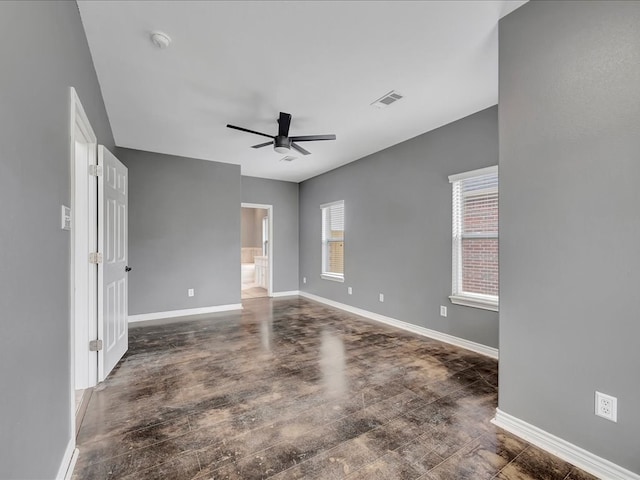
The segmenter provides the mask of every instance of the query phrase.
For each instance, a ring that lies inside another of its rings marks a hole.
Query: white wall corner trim
[[[70,479],[78,457],[78,450],[75,444],[75,437],[70,438],[64,453],[60,466],[56,476],[56,480],[65,480]]]
[[[193,308],[189,309],[160,312],[142,314],[130,315],[128,317],[128,322],[131,323],[171,318],[213,313],[243,309],[242,304],[227,304],[227,305]]]
[[[308,293],[301,291],[300,296],[361,316],[365,317],[372,320],[399,328],[417,334],[447,343],[497,359],[499,355],[498,349],[467,340],[423,327],[414,325],[409,323],[386,316],[341,303]]]
[[[560,438],[503,411],[496,409],[496,414],[491,423],[545,450],[597,477],[608,480],[640,480],[640,475],[632,472],[567,441]]]
[[[276,298],[279,297],[295,296],[300,295],[300,292],[297,290],[293,291],[289,291],[277,292],[273,292],[272,297]]]

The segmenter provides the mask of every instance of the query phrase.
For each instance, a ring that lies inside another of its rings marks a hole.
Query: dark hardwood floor
[[[515,479],[585,480],[595,478],[490,424],[497,404],[497,361],[444,343],[397,330],[302,298],[246,299],[243,312],[210,315],[196,320],[131,327],[129,351],[106,381],[94,391],[78,438],[79,458],[72,478],[79,480],[100,479],[339,479]]]

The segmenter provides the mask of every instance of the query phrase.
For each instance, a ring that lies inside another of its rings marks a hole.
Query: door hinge
[[[98,177],[103,175],[103,166],[101,165],[89,165],[89,175]]]
[[[89,342],[89,349],[92,353],[93,352],[101,351],[103,347],[103,341],[98,339],[99,340],[93,340]]]
[[[101,264],[103,261],[103,257],[101,252],[91,252],[89,256],[89,262],[92,264]]]

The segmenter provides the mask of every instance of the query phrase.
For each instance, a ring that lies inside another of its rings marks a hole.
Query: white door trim
[[[97,330],[95,315],[93,325],[91,318],[77,314],[78,310],[97,313],[97,269],[96,276],[93,280],[87,272],[88,256],[85,263],[77,260],[84,255],[78,251],[79,231],[89,232],[88,237],[83,240],[86,249],[86,244],[97,238],[97,224],[90,225],[88,214],[89,209],[85,207],[83,215],[78,215],[78,206],[95,204],[97,213],[97,184],[95,192],[95,199],[89,198],[91,196],[88,185],[88,164],[80,163],[82,172],[78,171],[76,155],[76,142],[84,144],[89,151],[84,158],[89,158],[88,163],[97,162],[97,138],[74,88],[70,86],[70,112],[69,135],[71,229],[70,246],[70,351],[70,389],[69,404],[72,441],[75,447],[75,391],[78,386],[90,384],[92,378],[94,386],[97,378],[97,362],[91,362],[88,347],[88,336],[92,327]],[[86,340],[86,350],[79,350],[78,346]],[[80,192],[84,192],[83,198],[79,198]],[[76,280],[80,278],[84,278],[83,283]],[[96,286],[94,290],[91,285]]]
[[[241,208],[247,208],[264,209],[268,210],[269,237],[268,246],[268,273],[269,277],[268,286],[268,290],[267,294],[269,298],[273,296],[273,249],[274,241],[273,205],[263,204],[249,203],[241,202]]]

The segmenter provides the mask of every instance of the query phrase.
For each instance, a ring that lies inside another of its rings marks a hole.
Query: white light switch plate
[[[62,205],[61,208],[61,229],[66,230],[71,230],[71,210],[68,206]]]

